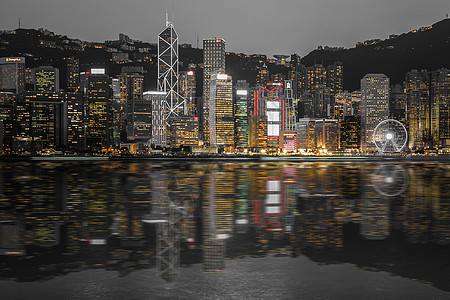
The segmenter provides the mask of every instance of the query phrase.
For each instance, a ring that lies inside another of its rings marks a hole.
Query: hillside
[[[356,47],[354,48],[335,51],[323,50],[314,50],[302,59],[303,64],[310,66],[316,63],[331,64],[336,61],[342,61],[344,64],[344,89],[351,91],[356,90],[360,88],[360,79],[368,73],[385,73],[391,80],[391,84],[402,83],[407,72],[413,69],[426,69],[432,71],[441,68],[450,68],[450,19],[445,19],[432,25],[432,28],[424,31],[411,32],[402,34],[395,38],[387,39],[373,45]]]

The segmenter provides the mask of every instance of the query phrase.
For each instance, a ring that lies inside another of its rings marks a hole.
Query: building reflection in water
[[[202,272],[222,272],[227,266],[226,260],[240,257],[289,256],[307,255],[316,262],[351,262],[368,266],[372,265],[403,276],[439,283],[444,274],[422,274],[421,269],[444,264],[439,253],[448,248],[450,243],[450,168],[444,164],[362,164],[312,162],[306,163],[183,163],[171,164],[105,162],[92,164],[56,163],[0,163],[0,279],[36,281],[84,269],[101,268],[118,271],[121,277],[140,269],[154,268],[165,281],[173,284],[184,267],[202,262]],[[430,245],[420,259],[411,255],[413,246],[426,243]],[[386,254],[376,258],[365,253],[370,253],[369,241],[375,243]],[[389,250],[393,242],[400,255],[390,256]]]

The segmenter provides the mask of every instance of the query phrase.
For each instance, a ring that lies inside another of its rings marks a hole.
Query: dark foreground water
[[[393,163],[207,163],[201,162],[179,163],[123,163],[119,162],[0,163],[0,299],[450,299],[450,164],[428,163],[401,164]]]

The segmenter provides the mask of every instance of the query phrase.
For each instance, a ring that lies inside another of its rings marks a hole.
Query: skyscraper
[[[209,105],[209,118],[210,124],[209,123],[210,134],[210,146],[215,147],[234,148],[234,121],[233,114],[232,77],[218,71],[211,72]]]
[[[73,92],[74,92],[78,91],[80,78],[79,77],[79,59],[78,59],[74,57],[68,57],[70,58],[66,58],[67,70],[67,90]]]
[[[431,105],[432,109],[431,114],[431,132],[433,140],[442,147],[448,149],[450,146],[450,105],[449,107],[450,99],[450,70],[444,68],[431,72],[431,91],[432,101]]]
[[[306,89],[310,94],[314,95],[315,90],[321,85],[326,85],[327,79],[326,72],[326,68],[324,67],[320,64],[316,64],[312,66],[307,68],[306,73],[307,71],[307,84]]]
[[[210,92],[210,87],[211,73],[214,71],[218,71],[218,73],[225,73],[225,40],[221,38],[209,38],[203,40],[203,61],[204,65],[203,76],[203,118],[202,122],[203,132],[203,139],[208,146],[211,138],[209,136],[210,132],[209,117],[210,116],[209,111],[210,106],[209,102]]]
[[[25,86],[25,57],[7,57],[5,58],[0,58],[0,91],[8,91],[17,93],[24,90]]]
[[[327,84],[330,89],[331,98],[333,99],[336,94],[343,92],[343,63],[341,62],[336,62],[332,65],[327,66]]]
[[[157,91],[150,91],[148,92],[144,92],[144,98],[151,101],[152,109],[152,114],[151,118],[152,126],[152,135],[151,144],[158,146],[166,146],[167,142],[167,129],[165,115],[165,102],[166,96],[165,92]]]
[[[235,89],[235,111],[234,115],[235,119],[235,143],[236,147],[248,147],[248,111],[249,89],[249,84],[244,80],[238,80]]]
[[[262,116],[267,117],[267,141],[268,147],[278,148],[279,142],[279,132],[284,129],[286,120],[286,106],[282,84],[283,83],[268,83],[265,87],[261,87],[255,91],[254,101],[255,99],[253,116]]]
[[[111,105],[110,101],[111,97],[111,87],[110,89],[111,79],[108,75],[104,74],[104,69],[92,69],[87,78],[87,103],[88,107],[87,112],[88,112],[87,141],[87,147],[96,150],[100,150],[109,146],[110,140],[111,110]]]
[[[34,90],[44,92],[59,92],[59,69],[48,66],[42,66],[34,69]]]
[[[192,69],[188,71],[180,72],[179,83],[179,92],[182,97],[186,99],[186,109],[185,114],[192,116],[198,116],[196,98],[196,82],[195,73]]]
[[[158,36],[158,91],[164,92],[166,96],[164,105],[165,107],[165,120],[183,113],[185,103],[183,98],[179,94],[179,87],[178,82],[179,76],[178,53],[179,53],[178,42],[178,36],[175,30],[173,22],[168,20],[168,16],[166,12],[166,27]]]
[[[117,76],[119,80],[120,90],[120,101],[126,104],[129,100],[136,99],[142,99],[143,95],[143,82],[144,78],[143,74],[144,72],[143,67],[122,67],[121,74]]]
[[[376,151],[376,148],[373,142],[373,133],[377,125],[382,121],[388,118],[389,114],[388,106],[389,102],[389,78],[383,74],[368,74],[361,79],[361,148],[362,152]]]

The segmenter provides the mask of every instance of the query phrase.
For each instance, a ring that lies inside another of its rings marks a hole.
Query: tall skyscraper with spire
[[[169,118],[177,116],[183,113],[185,103],[184,98],[179,95],[178,86],[179,71],[178,60],[178,36],[174,27],[173,20],[169,22],[168,14],[166,11],[166,27],[158,36],[158,91],[166,93],[165,104],[164,102],[165,110],[165,115],[166,122]]]

